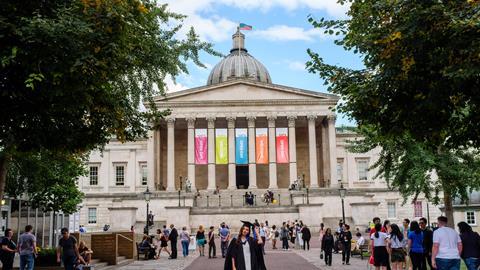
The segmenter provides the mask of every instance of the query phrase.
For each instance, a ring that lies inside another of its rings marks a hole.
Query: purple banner
[[[196,129],[195,132],[195,164],[200,164],[198,165],[207,164],[208,162],[208,146],[207,133],[207,129]]]

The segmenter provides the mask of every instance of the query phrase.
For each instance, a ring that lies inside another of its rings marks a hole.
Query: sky
[[[327,89],[319,75],[309,73],[305,68],[305,62],[309,60],[307,49],[309,48],[318,53],[328,63],[356,69],[363,68],[359,56],[345,50],[341,47],[334,44],[335,37],[324,34],[322,30],[313,28],[307,21],[309,14],[314,18],[338,19],[346,18],[345,12],[348,8],[339,4],[334,0],[189,0],[160,0],[161,3],[168,3],[169,10],[188,16],[183,22],[185,33],[192,25],[202,40],[212,43],[215,50],[227,55],[232,46],[232,37],[239,23],[243,23],[253,26],[253,31],[242,31],[245,35],[245,46],[251,55],[264,64],[270,74],[273,83],[327,93]],[[169,80],[167,84],[170,92],[205,85],[210,71],[222,59],[208,54],[202,54],[200,59],[208,68],[200,68],[192,63],[188,64],[189,74],[182,74],[176,78],[176,84]],[[353,125],[354,121],[348,119],[342,115],[337,115],[337,126],[346,125]]]

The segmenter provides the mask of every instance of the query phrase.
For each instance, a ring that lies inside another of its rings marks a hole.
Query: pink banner
[[[277,128],[276,131],[276,162],[279,163],[289,163],[289,158],[288,137],[288,129],[286,128]]]
[[[207,134],[207,130],[205,129],[196,129],[195,132],[195,164],[207,164],[208,162],[208,147]]]

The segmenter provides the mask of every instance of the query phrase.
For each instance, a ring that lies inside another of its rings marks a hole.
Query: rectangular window
[[[343,179],[343,159],[337,159],[337,181],[342,181]]]
[[[97,222],[97,208],[88,208],[88,223],[91,224],[96,224]]]
[[[89,168],[89,172],[90,182],[89,180],[90,185],[98,185],[98,166],[90,166]]]
[[[141,171],[140,169],[141,175],[141,185],[147,185],[147,179],[148,175],[147,166],[146,164],[141,164],[140,167]]]
[[[394,202],[387,202],[388,214],[388,218],[396,218],[396,203]]]
[[[115,166],[116,178],[115,176],[116,181],[116,185],[119,186],[123,186],[125,182],[125,166],[121,165],[117,165]]]
[[[414,204],[414,217],[423,217],[422,206],[422,201],[415,201]]]
[[[466,223],[470,225],[476,225],[476,216],[474,211],[466,211],[465,216],[466,216],[465,220],[466,218]]]
[[[368,160],[366,159],[360,159],[358,160],[357,160],[358,178],[360,180],[368,180]]]

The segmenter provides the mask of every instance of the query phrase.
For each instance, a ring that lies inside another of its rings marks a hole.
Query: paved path
[[[276,250],[272,250],[270,243],[267,244],[266,249],[267,254],[265,258],[267,269],[282,270],[282,269],[297,270],[308,270],[327,269],[331,270],[350,269],[360,270],[367,269],[367,260],[361,260],[357,257],[351,258],[350,265],[342,265],[341,254],[333,254],[332,267],[326,267],[324,261],[319,259],[320,250],[317,241],[312,241],[312,247],[310,251],[292,249],[288,251]],[[122,270],[134,270],[138,269],[147,270],[161,269],[176,270],[184,269],[187,270],[222,270],[224,265],[224,260],[221,256],[220,252],[217,248],[217,258],[212,259],[208,259],[208,256],[204,257],[198,257],[198,252],[185,258],[181,257],[181,247],[179,250],[179,258],[176,260],[168,260],[166,254],[162,254],[161,260],[137,261],[127,266],[118,268]],[[206,253],[208,250],[206,245],[206,247]]]

